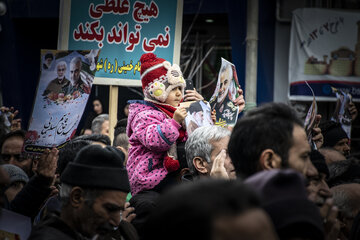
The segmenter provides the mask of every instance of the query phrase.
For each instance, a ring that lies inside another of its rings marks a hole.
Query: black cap
[[[130,186],[126,169],[123,164],[124,162],[124,154],[119,150],[110,146],[102,147],[99,145],[90,145],[81,149],[80,151],[76,156],[74,161],[69,163],[61,176],[61,181],[67,184],[74,186],[88,187],[92,188],[118,190],[126,192],[130,192]]]
[[[325,158],[320,152],[316,150],[312,150],[310,154],[310,157],[311,161],[315,167],[318,171],[320,173],[324,173],[328,179],[329,175],[329,170],[325,160]]]
[[[323,147],[332,147],[336,145],[336,143],[343,139],[348,139],[348,137],[346,133],[341,126],[341,125],[342,124],[331,121],[329,121],[322,123],[320,126],[324,139]]]

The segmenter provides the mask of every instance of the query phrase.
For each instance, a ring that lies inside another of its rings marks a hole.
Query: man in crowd
[[[35,162],[33,170],[34,170],[34,175],[25,185],[15,196],[11,202],[5,195],[5,206],[4,208],[23,215],[33,218],[36,216],[39,210],[42,205],[54,190],[55,189],[51,187],[54,181],[57,164],[58,154],[58,149],[54,149],[50,150],[46,150],[40,157],[40,159],[34,160]]]
[[[24,143],[25,133],[23,130],[18,130],[9,133],[4,136],[0,144],[1,150],[1,154],[2,160],[6,163],[15,165],[21,168],[28,176],[32,176],[33,175],[32,170],[32,160],[21,155],[22,149]]]
[[[340,239],[356,239],[350,237],[352,228],[354,223],[359,225],[359,222],[355,223],[354,220],[356,216],[360,214],[360,183],[350,183],[348,184],[342,184],[331,188],[333,195],[334,202],[339,208],[341,212],[340,219],[344,225],[341,230],[341,234],[346,237]],[[355,228],[359,226],[354,226]]]
[[[146,224],[144,234],[144,239],[168,239],[179,240],[186,239],[190,240],[205,239],[229,239],[268,240],[278,239],[275,232],[269,217],[261,207],[258,197],[254,192],[239,181],[232,181],[216,179],[203,179],[194,183],[179,185],[171,189],[160,197],[157,208],[153,212]]]
[[[5,194],[8,201],[11,202],[15,197],[23,188],[25,184],[29,181],[29,179],[26,173],[20,168],[14,165],[10,164],[5,164],[1,166],[4,169],[8,175],[10,179],[10,183],[7,187],[5,191]]]
[[[125,156],[125,161],[124,163],[126,167],[126,162],[127,162],[129,147],[130,149],[129,139],[126,133],[120,133],[115,137],[113,142],[113,146],[117,148],[123,152]]]
[[[323,221],[315,204],[308,200],[303,175],[292,169],[270,169],[272,170],[261,171],[244,180],[244,183],[260,195],[262,201],[262,205],[264,209],[270,216],[280,239],[302,239],[313,240],[324,239]]]
[[[207,176],[229,179],[236,179],[234,167],[228,154],[227,148],[231,133],[228,129],[217,126],[211,125],[209,126],[204,126],[196,129],[189,137],[185,145],[186,157],[189,169],[193,177],[197,178]]]
[[[51,93],[56,93],[54,94],[62,93],[66,93],[66,89],[69,87],[70,83],[70,82],[65,76],[67,65],[65,61],[61,61],[57,63],[56,67],[57,77],[50,82],[45,90],[43,94],[43,96],[46,96]]]
[[[301,173],[309,181],[320,176],[310,159],[311,149],[302,123],[298,118],[296,113],[292,108],[285,104],[281,103],[267,103],[250,111],[243,117],[238,122],[233,130],[228,147],[230,157],[233,163],[238,176],[246,178],[260,171],[265,170],[287,168],[291,168]],[[332,202],[319,206],[320,210],[324,212],[323,218],[332,225],[336,224],[335,219],[337,215],[337,209],[332,207]],[[309,194],[312,190],[316,196],[312,199],[308,194],[310,200],[318,199],[319,189],[311,189],[307,188]],[[336,237],[336,233],[327,231],[326,235],[330,234]]]
[[[331,195],[330,189],[326,181],[326,180],[329,176],[329,170],[327,165],[326,164],[324,156],[318,151],[315,150],[311,151],[310,156],[311,161],[317,170],[318,174],[307,179],[308,187],[307,187],[309,199],[319,206],[323,206],[324,205],[326,200],[330,198],[331,198],[332,194]]]
[[[267,103],[250,111],[243,117],[238,122],[233,130],[228,147],[230,157],[234,165],[237,175],[241,177],[247,177],[259,171],[276,168],[292,168],[300,172],[307,177],[317,175],[317,171],[311,162],[309,155],[311,150],[307,138],[302,122],[298,118],[295,112],[288,105],[281,103]]]
[[[330,175],[328,179],[327,180],[328,186],[333,187],[341,184],[350,183],[360,183],[360,160],[356,158],[352,157],[349,157],[351,158],[341,161],[334,162],[328,165],[329,169]]]
[[[340,152],[345,156],[349,155],[350,154],[350,150],[349,139],[346,133],[341,126],[341,125],[342,124],[331,121],[327,121],[320,124],[320,127],[322,131],[324,138],[324,142],[323,147],[329,147],[334,149]]]
[[[327,165],[328,165],[334,162],[342,161],[346,160],[346,157],[340,152],[331,147],[323,147],[319,149],[319,151],[324,157]]]
[[[109,115],[107,114],[102,114],[98,116],[92,121],[92,124],[91,129],[93,134],[100,134],[104,135],[109,136]]]
[[[60,193],[62,201],[62,208],[60,217],[53,215],[35,227],[29,239],[77,239],[92,238],[98,234],[103,235],[116,229],[119,225],[127,194],[130,190],[127,172],[123,164],[123,155],[111,147],[102,147],[98,145],[91,145],[83,148],[77,155],[73,162],[68,163],[61,177],[62,185]]]

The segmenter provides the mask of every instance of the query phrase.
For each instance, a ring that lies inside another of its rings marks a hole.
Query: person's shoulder
[[[65,223],[61,221],[59,217],[54,215],[51,215],[42,222],[35,226],[33,229],[29,238],[29,240],[60,240],[60,239],[64,240],[77,239],[76,235],[75,234]]]
[[[165,113],[164,113],[161,111],[157,109],[150,107],[145,107],[145,109],[144,110],[139,112],[138,115],[140,116],[144,116],[148,118],[150,117],[153,118],[153,117],[162,119],[166,117]]]
[[[64,76],[64,80],[63,81],[69,84],[70,82],[70,80],[65,77]]]
[[[52,84],[57,83],[57,77],[53,79],[52,79],[49,84]]]

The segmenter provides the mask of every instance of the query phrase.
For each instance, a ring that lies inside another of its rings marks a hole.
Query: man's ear
[[[281,159],[279,155],[275,153],[272,149],[266,149],[262,151],[260,155],[259,161],[261,169],[262,170],[268,170],[272,169],[281,168]]]
[[[69,199],[70,203],[71,204],[73,208],[77,208],[83,203],[84,199],[83,195],[84,193],[83,189],[77,186],[75,187],[73,187],[70,193]]]
[[[208,164],[206,160],[200,157],[196,157],[194,158],[193,159],[193,164],[197,171],[202,174],[207,174],[208,172],[207,166]]]

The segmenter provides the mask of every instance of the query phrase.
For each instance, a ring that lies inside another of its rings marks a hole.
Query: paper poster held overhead
[[[28,153],[40,154],[47,148],[55,147],[59,148],[74,136],[88,100],[94,78],[95,68],[99,54],[99,50],[73,51],[47,50],[41,50],[42,68],[40,78],[37,89],[36,97],[28,130],[25,138],[24,151]],[[51,54],[54,58],[51,62],[46,60]]]
[[[238,81],[236,70],[235,66],[230,62],[222,58],[221,57],[222,63],[218,77],[216,88],[213,95],[210,100],[211,109],[216,111],[216,125],[233,127],[236,124],[239,112],[239,107],[234,104],[235,99],[238,97],[238,90],[240,87]]]

